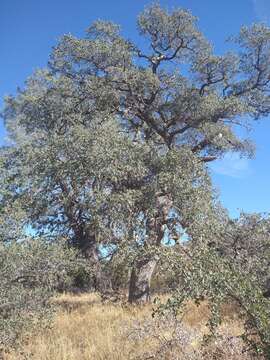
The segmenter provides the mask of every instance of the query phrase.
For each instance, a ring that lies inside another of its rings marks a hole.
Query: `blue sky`
[[[1,46],[0,67],[0,108],[2,107],[4,95],[15,93],[18,86],[23,86],[24,80],[37,68],[46,66],[50,51],[62,34],[69,33],[80,36],[93,20],[98,19],[113,20],[121,25],[124,35],[136,41],[138,37],[136,30],[136,15],[150,2],[142,0],[133,1],[123,0],[48,0],[44,1],[30,0],[0,0],[0,42]],[[221,200],[233,216],[237,215],[240,210],[248,211],[269,212],[270,208],[270,144],[269,140],[270,130],[270,117],[254,124],[254,130],[247,135],[256,143],[257,151],[255,160],[240,159],[237,155],[230,155],[212,165],[213,180],[220,191]],[[190,9],[199,19],[199,25],[201,29],[214,45],[217,53],[221,53],[230,48],[229,44],[224,43],[227,37],[237,33],[242,25],[248,25],[257,21],[264,21],[270,25],[270,0],[168,0],[159,2],[168,9],[178,6]],[[0,137],[1,143],[5,136],[4,125],[0,123]]]

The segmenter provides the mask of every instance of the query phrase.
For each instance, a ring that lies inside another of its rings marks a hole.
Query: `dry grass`
[[[132,329],[134,322],[138,323],[146,323],[151,320],[152,305],[147,305],[142,307],[128,306],[118,304],[102,303],[98,295],[94,294],[71,295],[67,294],[61,296],[54,300],[57,304],[61,305],[63,309],[57,314],[52,329],[40,334],[35,334],[31,336],[31,341],[23,344],[21,353],[12,353],[7,356],[7,360],[33,359],[38,360],[122,360],[134,359],[145,353],[146,349],[150,353],[158,346],[158,342],[157,338],[149,336],[143,337],[139,339],[128,337],[129,329]],[[184,325],[202,335],[205,331],[205,326],[209,315],[207,304],[203,304],[198,307],[191,303],[187,305],[188,306],[183,319]],[[239,321],[234,317],[235,309],[225,308],[223,313],[226,320],[223,326],[224,331],[233,335],[239,335],[242,331],[242,327]],[[198,343],[188,344],[197,348]],[[168,359],[178,359],[180,357],[168,357]]]

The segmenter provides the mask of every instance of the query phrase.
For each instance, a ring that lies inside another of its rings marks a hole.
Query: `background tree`
[[[37,233],[52,239],[58,236],[65,236],[69,244],[79,248],[82,252],[96,268],[96,287],[101,286],[100,245],[115,244],[129,231],[128,226],[131,219],[136,220],[136,202],[143,195],[132,188],[132,182],[142,183],[148,174],[146,164],[150,149],[143,149],[141,145],[132,142],[123,136],[115,120],[107,117],[103,119],[98,118],[90,119],[88,125],[82,124],[83,114],[75,109],[71,111],[68,105],[64,103],[58,105],[63,114],[66,110],[73,121],[64,131],[62,122],[50,124],[51,117],[55,116],[58,109],[56,105],[65,96],[62,86],[68,91],[67,83],[63,83],[66,79],[55,79],[46,73],[38,73],[29,81],[27,89],[18,96],[14,105],[14,113],[23,115],[22,109],[31,109],[31,114],[39,119],[45,112],[45,116],[40,129],[38,124],[32,124],[32,129],[28,132],[16,121],[15,129],[10,130],[14,144],[2,152],[3,176],[2,186],[3,190],[2,203],[4,208],[14,207],[17,202],[26,213],[22,226],[29,226]],[[130,184],[131,189],[125,191],[126,183]],[[48,108],[51,101],[52,109]]]

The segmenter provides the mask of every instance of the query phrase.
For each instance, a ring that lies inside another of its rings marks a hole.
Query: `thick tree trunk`
[[[89,285],[97,291],[101,291],[103,286],[102,285],[102,272],[99,255],[98,244],[96,238],[95,233],[88,230],[84,224],[83,224],[73,226],[74,236],[73,242],[73,246],[77,247],[85,258],[87,259],[93,271],[93,282]]]
[[[152,247],[151,254],[148,255],[144,253],[141,258],[138,259],[132,269],[130,278],[128,302],[132,303],[144,303],[150,301],[150,291],[151,279],[158,260],[156,256],[152,254],[153,249]],[[147,221],[146,228],[146,237],[144,245],[154,247],[152,246],[160,247],[165,231],[168,218],[168,214],[172,205],[172,202],[168,194],[158,193],[156,201],[156,212],[154,216]]]
[[[270,279],[269,277],[266,281],[265,286],[265,291],[263,293],[264,297],[269,298],[270,298]]]
[[[97,246],[96,242],[89,241],[85,246],[83,250],[83,253],[85,256],[89,261],[93,269],[94,274],[93,275],[93,286],[96,291],[101,291],[102,289],[102,272],[101,267],[98,250],[98,246]]]
[[[80,216],[78,218],[78,210],[77,203],[76,199],[78,195],[76,191],[76,186],[73,187],[72,190],[68,187],[66,183],[60,179],[58,179],[59,185],[66,199],[69,199],[69,201],[65,203],[64,207],[65,213],[68,219],[71,229],[73,230],[74,236],[72,240],[74,246],[80,249],[82,253],[89,261],[93,269],[94,273],[94,285],[95,290],[102,290],[103,284],[101,266],[99,256],[98,245],[95,232],[86,222],[84,222]]]
[[[129,289],[129,296],[128,301],[131,303],[144,303],[150,301],[150,291],[151,279],[157,263],[156,259],[147,258],[138,261],[136,265],[132,269],[130,278]]]

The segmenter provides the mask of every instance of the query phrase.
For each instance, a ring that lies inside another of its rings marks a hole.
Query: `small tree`
[[[270,305],[269,300],[264,297],[262,289],[256,280],[256,275],[248,273],[242,270],[237,263],[226,257],[221,257],[217,251],[206,246],[194,249],[187,247],[181,249],[177,256],[173,253],[167,254],[173,267],[176,278],[180,280],[176,289],[167,302],[159,307],[157,311],[160,314],[171,313],[175,315],[184,311],[187,301],[192,300],[197,304],[206,299],[210,310],[210,316],[207,324],[210,331],[209,335],[204,340],[209,341],[216,337],[216,330],[223,320],[221,314],[221,306],[227,303],[235,304],[237,310],[237,314],[244,324],[244,332],[240,335],[247,345],[245,350],[259,358],[270,359],[270,326],[269,322],[270,310]]]
[[[251,278],[259,285],[266,295],[269,294],[269,280],[270,276],[269,267],[270,243],[270,222],[269,215],[252,213],[254,214],[241,213],[239,218],[234,220],[228,219],[223,223],[226,224],[222,233],[216,235],[215,240],[212,244],[212,247],[216,249],[222,257],[226,257],[240,269],[242,273]]]
[[[15,242],[7,244],[0,243],[0,267],[1,271],[0,288],[0,356],[1,352],[17,344],[22,331],[27,332],[35,324],[47,326],[49,320],[54,310],[53,304],[50,301],[58,288],[64,286],[68,287],[72,280],[69,274],[79,266],[78,255],[74,250],[66,248],[61,242],[52,244],[40,239],[26,239],[18,243]]]

